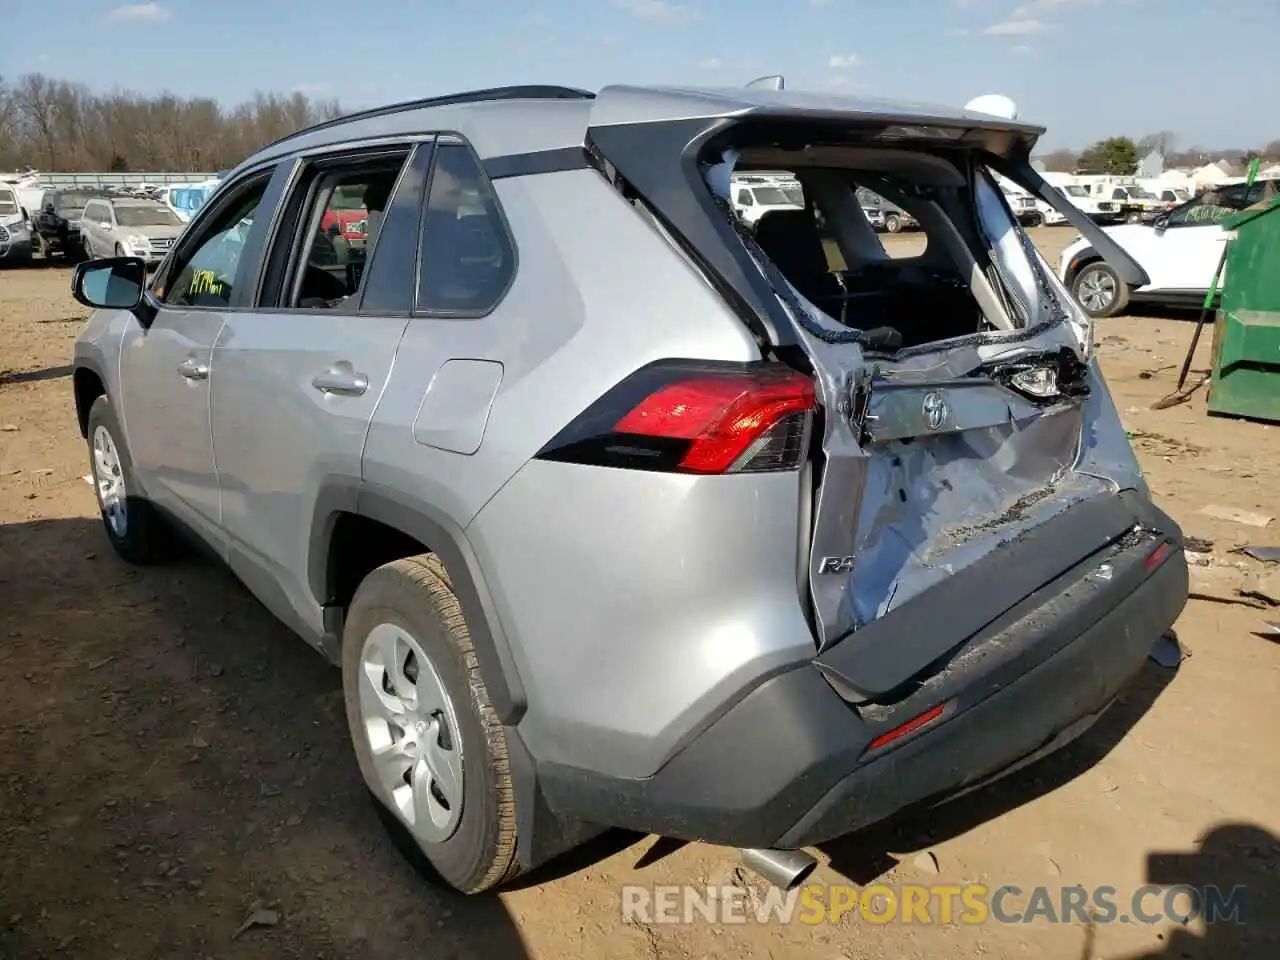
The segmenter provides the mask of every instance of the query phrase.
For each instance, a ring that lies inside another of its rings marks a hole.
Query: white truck
[[[792,210],[805,208],[803,190],[798,180],[791,176],[766,173],[735,174],[731,179],[733,205],[740,218],[749,226],[754,226],[764,214],[773,210]]]
[[[1157,196],[1140,185],[1135,176],[1101,175],[1077,175],[1076,183],[1088,191],[1090,198],[1102,202],[1110,202],[1118,209],[1122,222],[1140,222],[1168,208]]]

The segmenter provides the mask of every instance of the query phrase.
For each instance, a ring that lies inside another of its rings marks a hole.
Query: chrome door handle
[[[369,384],[367,376],[361,373],[352,371],[348,365],[339,365],[315,376],[312,380],[312,386],[321,392],[327,394],[354,396],[362,395],[367,391]]]
[[[189,358],[177,367],[178,371],[183,377],[193,381],[203,381],[208,379],[209,375],[209,367],[205,364],[200,363],[192,358]]]

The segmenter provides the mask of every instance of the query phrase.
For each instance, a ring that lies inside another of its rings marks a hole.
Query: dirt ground
[[[988,923],[873,924],[856,917],[839,924],[642,924],[622,920],[621,886],[742,881],[729,850],[613,834],[496,896],[463,899],[432,887],[401,860],[375,821],[347,746],[338,675],[272,619],[224,572],[196,559],[168,569],[132,570],[110,553],[85,475],[89,460],[74,423],[69,360],[85,312],[69,296],[69,270],[52,267],[0,271],[0,960],[51,958],[569,958],[748,958],[758,960],[946,957],[1275,958],[1280,950],[1280,646],[1260,633],[1280,611],[1193,598],[1176,628],[1188,657],[1176,670],[1150,664],[1136,686],[1075,746],[983,791],[823,849],[815,883],[1040,885],[1111,885],[1120,904],[1145,882],[1248,887],[1245,924]],[[1261,529],[1200,514],[1208,503],[1280,517],[1280,428],[1206,416],[1203,391],[1189,403],[1159,412],[1148,406],[1170,389],[1192,328],[1186,316],[1116,318],[1099,325],[1100,352],[1112,389],[1158,498],[1191,535],[1215,542],[1195,589],[1227,599],[1264,565],[1230,552],[1235,543],[1280,544],[1280,519]],[[1072,231],[1035,231],[1052,264]],[[259,909],[275,923],[236,932]],[[1208,336],[1196,366],[1207,366]]]

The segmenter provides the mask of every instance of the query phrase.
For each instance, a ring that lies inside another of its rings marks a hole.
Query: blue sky
[[[1043,147],[1080,147],[1103,136],[1174,130],[1180,147],[1245,147],[1280,138],[1280,60],[1273,47],[1280,34],[1279,0],[1237,0],[1219,5],[1203,0],[547,0],[494,0],[472,5],[458,0],[167,0],[121,5],[108,0],[0,0],[6,11],[0,42],[0,72],[9,77],[36,70],[87,84],[98,91],[121,87],[145,93],[208,94],[230,104],[261,90],[303,91],[338,98],[346,107],[364,106],[472,88],[523,82],[561,83],[594,89],[612,82],[740,84],[762,73],[782,72],[791,88],[846,90],[856,94],[956,104],[983,93],[1003,93],[1018,101],[1024,118],[1049,127]]]

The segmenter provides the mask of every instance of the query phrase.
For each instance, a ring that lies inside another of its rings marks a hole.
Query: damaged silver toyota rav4
[[[73,282],[78,299],[98,308],[76,344],[74,386],[108,538],[128,561],[159,561],[181,530],[209,546],[271,611],[341,668],[355,761],[389,829],[461,891],[488,889],[612,826],[742,848],[783,883],[805,874],[803,848],[970,788],[1074,738],[1125,688],[1187,600],[1187,571],[1178,528],[1152,501],[1095,360],[1090,323],[1024,234],[994,178],[997,172],[1058,208],[1134,286],[1142,270],[1038,176],[1027,161],[1041,129],[989,114],[768,90],[517,87],[401,104],[330,121],[268,146],[228,175],[147,284],[144,263],[126,258],[80,264]],[[730,175],[754,170],[789,171],[803,188],[804,208],[770,211],[751,230],[733,216]],[[927,242],[922,254],[891,259],[857,200],[861,186],[911,213]]]

